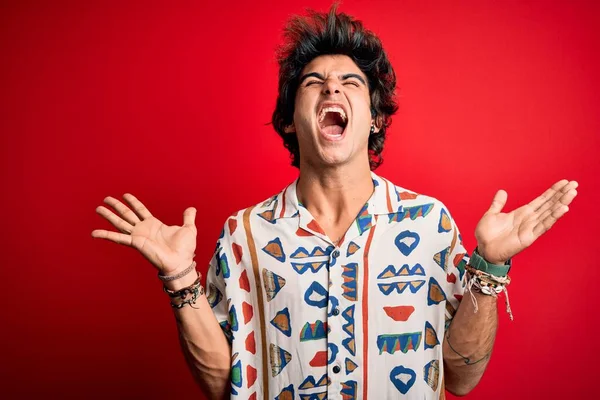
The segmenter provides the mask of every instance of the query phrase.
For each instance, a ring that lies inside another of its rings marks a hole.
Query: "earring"
[[[370,130],[370,135],[374,134],[375,130],[375,128],[374,124],[372,124]]]

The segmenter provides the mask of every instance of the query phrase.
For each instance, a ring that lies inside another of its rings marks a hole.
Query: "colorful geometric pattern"
[[[422,332],[415,332],[411,333],[378,335],[377,339],[377,346],[379,350],[379,354],[385,353],[394,354],[398,350],[406,354],[410,350],[417,351],[421,342]]]
[[[278,202],[277,197],[278,196],[273,196],[273,198],[267,200],[263,203],[262,207],[270,207],[272,204],[273,206],[272,208],[257,214],[259,217],[272,224],[276,223],[275,216],[275,210],[277,207]]]
[[[300,342],[308,341],[312,340],[325,339],[327,335],[326,330],[327,332],[327,324],[321,321],[317,321],[313,323],[306,322],[306,323],[301,330],[300,335]]]
[[[449,257],[451,253],[451,248],[449,245],[448,247],[440,251],[433,256],[434,261],[446,272],[448,271],[448,265]]]
[[[292,357],[290,353],[276,345],[272,343],[270,345],[270,353],[269,351],[272,376],[274,377],[278,375],[290,362]]]
[[[250,284],[248,279],[247,272],[245,269],[241,274],[239,280],[239,287],[249,293],[250,291]]]
[[[371,228],[372,224],[372,216],[369,214],[368,209],[368,203],[363,206],[356,219],[356,223],[358,228],[358,230],[361,235],[366,231]]]
[[[412,314],[415,310],[414,306],[384,306],[383,309],[388,316],[395,321],[401,321],[403,322],[407,321]]]
[[[222,254],[219,258],[219,263],[218,261],[216,273],[218,276],[221,272],[223,274],[223,278],[227,279],[228,278],[230,277],[230,271],[229,266],[226,255]]]
[[[459,278],[462,282],[463,281],[463,277],[465,273],[466,269],[467,261],[464,260],[470,256],[466,253],[459,253],[455,255],[455,256],[453,264],[458,269],[459,273]]]
[[[274,299],[281,289],[285,286],[286,282],[284,278],[268,270],[263,269],[263,281],[267,298],[269,302]]]
[[[389,222],[399,222],[404,220],[408,218],[414,221],[418,218],[423,218],[427,216],[431,211],[434,207],[433,203],[428,204],[424,204],[416,206],[409,207],[405,207],[400,211],[389,215]]]
[[[208,285],[208,289],[207,300],[212,309],[213,308],[222,300],[223,296],[221,292],[219,290],[214,284],[211,283]]]
[[[314,389],[314,388],[327,386],[329,382],[327,374],[323,374],[317,381],[314,376],[310,375],[304,380],[298,388],[298,390]]]
[[[418,245],[420,241],[420,237],[418,233],[407,230],[404,230],[397,235],[395,239],[395,244],[396,246],[404,256],[409,256],[412,252]]]
[[[392,369],[390,373],[390,379],[393,384],[396,388],[402,395],[407,394],[416,381],[416,372],[409,368],[400,365]]]
[[[360,248],[360,246],[356,243],[352,241],[348,244],[347,252],[346,253],[346,257],[349,257],[357,252]]]
[[[293,400],[295,399],[294,388],[292,384],[290,384],[281,391],[275,398],[275,400]]]
[[[232,385],[238,387],[236,388],[241,388],[243,383],[242,366],[241,361],[239,360],[234,364],[231,369],[231,381]]]
[[[452,224],[449,216],[447,212],[444,208],[442,208],[440,213],[440,217],[438,225],[438,233],[449,232],[452,230]]]
[[[307,289],[304,296],[304,300],[308,305],[320,308],[324,308],[327,307],[327,301],[328,291],[322,285],[315,281]]]
[[[405,191],[400,192],[396,191],[398,198],[398,200],[411,200],[415,199],[419,196],[418,194],[413,192]]]
[[[328,398],[365,399],[443,397],[440,355],[444,323],[450,324],[463,296],[468,255],[454,221],[443,204],[433,198],[403,189],[373,174],[374,192],[335,246],[314,215],[298,201],[296,182],[263,203],[236,213],[227,219],[217,242],[207,276],[207,300],[231,347],[231,394],[237,398],[252,400],[324,400]]]
[[[358,366],[355,362],[348,358],[346,358],[345,361],[345,370],[347,375],[351,373],[358,368]]]
[[[290,315],[287,307],[276,313],[275,317],[269,322],[274,326],[287,337],[291,337],[291,330]]]
[[[242,312],[244,319],[244,324],[246,325],[249,323],[253,316],[253,308],[251,304],[243,301],[242,306]]]
[[[350,263],[342,266],[342,276],[344,283],[342,284],[342,288],[343,292],[342,296],[350,301],[357,301],[357,273],[358,263]]]
[[[377,277],[377,279],[387,279],[396,277],[407,276],[425,276],[425,272],[423,267],[419,264],[415,264],[411,269],[408,264],[404,264],[398,271],[393,265],[390,265],[383,270]]]
[[[316,246],[310,252],[303,247],[300,247],[290,255],[290,258],[295,259],[300,259],[314,257],[320,257],[324,256],[328,257],[333,250],[335,246],[330,246],[324,249],[320,246]]]
[[[233,304],[230,308],[229,312],[230,328],[233,331],[237,331],[238,329],[238,323],[236,310],[234,305]]]
[[[328,260],[324,260],[322,261],[311,262],[303,263],[291,262],[292,267],[300,274],[304,274],[307,270],[309,270],[313,273],[317,273],[320,269],[328,265]]]
[[[342,316],[346,321],[346,323],[342,325],[342,329],[349,337],[342,340],[343,345],[349,352],[352,356],[356,356],[355,339],[355,331],[354,333],[355,324],[354,315],[355,305],[352,305],[342,312]]]
[[[394,291],[401,294],[409,287],[410,292],[414,294],[418,292],[421,287],[425,284],[425,280],[415,280],[413,281],[404,282],[382,283],[378,283],[378,288],[384,295],[388,295]]]
[[[327,365],[328,350],[323,350],[325,351],[317,351],[317,352],[308,364],[312,367],[323,367]]]
[[[342,399],[345,400],[353,400],[357,399],[357,390],[358,386],[356,381],[347,381],[341,383],[341,387],[342,387],[341,391]]]
[[[327,391],[322,391],[324,392],[318,392],[307,394],[300,394],[300,399],[303,400],[326,400],[327,398]]]
[[[327,346],[328,348],[329,358],[327,362],[329,364],[333,363],[335,361],[338,354],[339,350],[338,346],[333,343],[328,343]]]
[[[439,360],[432,360],[424,366],[424,379],[427,384],[434,392],[437,391],[439,380]]]
[[[424,336],[424,348],[426,349],[433,348],[436,346],[440,344],[437,334],[430,322],[426,321],[425,325]]]
[[[427,302],[429,306],[441,303],[442,301],[446,300],[446,295],[441,287],[437,281],[431,276],[429,282],[428,295]]]
[[[262,250],[277,260],[281,262],[285,262],[286,258],[281,241],[282,240],[278,237],[268,242],[266,246]]]

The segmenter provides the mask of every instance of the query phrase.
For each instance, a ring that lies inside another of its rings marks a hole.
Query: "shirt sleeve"
[[[447,209],[443,206],[440,217],[438,231],[446,233],[448,246],[445,250],[446,256],[447,275],[445,291],[447,298],[445,317],[445,328],[448,328],[456,312],[465,292],[466,282],[466,272],[465,267],[469,260],[469,255],[463,244],[461,235],[457,225]]]
[[[232,340],[232,323],[227,306],[227,278],[229,275],[229,269],[227,257],[223,249],[222,242],[224,239],[224,229],[217,243],[213,256],[210,261],[206,279],[206,283],[207,299],[217,320],[230,344]]]

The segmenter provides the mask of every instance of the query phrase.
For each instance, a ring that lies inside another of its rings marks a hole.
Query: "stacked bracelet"
[[[164,286],[163,285],[163,290],[168,294],[171,299],[171,306],[175,309],[181,309],[186,305],[190,305],[190,307],[195,308],[193,305],[195,304],[199,296],[203,295],[205,292],[204,287],[200,284],[201,276],[198,272],[198,276],[192,285],[183,288],[176,291],[171,290]]]
[[[191,271],[195,269],[196,265],[196,261],[193,261],[191,265],[184,270],[180,272],[175,275],[171,275],[165,276],[160,273],[159,271],[158,276],[158,277],[161,281],[166,282],[172,281],[178,279],[179,279],[191,272]]]
[[[506,288],[510,282],[510,278],[507,274],[511,266],[511,259],[504,265],[497,265],[489,263],[475,249],[466,268],[468,274],[467,289],[471,294],[471,297],[476,313],[478,310],[477,300],[473,294],[474,291],[495,297],[503,291],[505,295],[506,310],[511,320],[513,320],[513,316],[509,301],[508,292]]]

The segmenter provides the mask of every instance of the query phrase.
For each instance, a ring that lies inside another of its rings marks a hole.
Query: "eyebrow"
[[[346,80],[352,78],[359,80],[362,84],[366,86],[366,82],[365,81],[360,75],[353,73],[349,73],[341,76],[341,81]],[[324,76],[316,72],[312,72],[306,74],[301,77],[299,81],[299,86],[305,80],[311,77],[313,77],[317,78],[321,80],[325,80]]]

